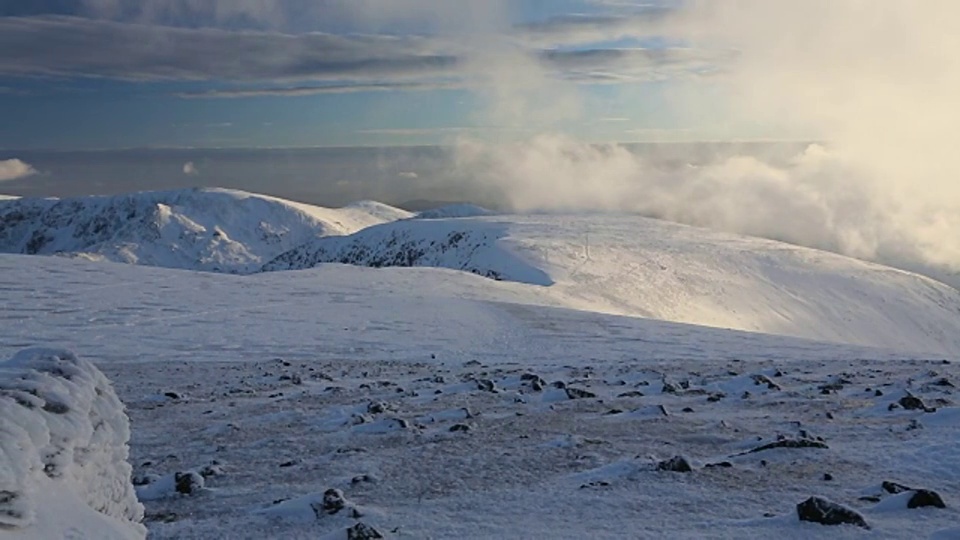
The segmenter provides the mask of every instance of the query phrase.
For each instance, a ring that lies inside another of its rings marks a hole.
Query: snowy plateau
[[[252,538],[557,538],[960,538],[960,291],[928,277],[816,250],[627,215],[575,214],[503,215],[465,204],[416,214],[369,201],[332,210],[234,190],[199,189],[68,199],[2,199],[0,212],[0,539]]]

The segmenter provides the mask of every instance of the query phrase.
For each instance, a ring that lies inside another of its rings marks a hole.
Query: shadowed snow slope
[[[192,189],[174,191],[137,193],[125,195],[63,199],[29,199],[6,200],[0,203],[0,251],[30,254],[58,254],[100,260],[176,268],[233,273],[247,273],[259,269],[265,261],[315,236],[350,234],[368,226],[412,216],[407,212],[377,203],[360,203],[340,209],[327,209],[260,195],[220,189]]]
[[[549,303],[571,308],[855,344],[944,354],[960,352],[960,291],[918,275],[825,252],[770,241],[732,235],[632,216],[590,216],[494,216],[448,220],[405,220],[374,226],[347,237],[316,238],[275,258],[263,268],[269,271],[309,268],[326,262],[371,266],[435,266],[467,271],[501,280],[548,287]]]
[[[10,360],[0,363],[0,522],[0,528],[13,538],[73,538],[71,530],[97,531],[97,538],[144,538],[146,530],[139,523],[143,517],[143,508],[136,498],[130,478],[132,469],[128,463],[129,422],[122,405],[105,376],[90,363],[64,351],[29,348],[17,354]]]

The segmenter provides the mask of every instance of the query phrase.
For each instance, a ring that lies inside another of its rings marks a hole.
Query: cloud
[[[9,181],[22,178],[36,174],[37,172],[31,165],[18,159],[10,159],[0,161],[0,181]]]
[[[190,161],[185,163],[182,168],[183,174],[186,175],[190,175],[190,176],[199,174],[199,172],[194,163],[194,162]]]
[[[419,175],[415,172],[400,172],[399,174],[398,172],[398,177],[406,179],[415,179],[419,178]]]
[[[457,58],[442,51],[443,46],[435,40],[418,37],[397,37],[381,35],[341,35],[318,33],[292,35],[277,33],[165,27],[58,16],[0,18],[0,73],[10,75],[53,75],[83,77],[104,77],[128,80],[205,80],[270,81],[362,79],[387,77],[409,77],[446,73],[456,67]]]
[[[216,89],[203,92],[186,92],[176,93],[175,96],[186,99],[229,99],[271,96],[280,96],[284,97],[368,92],[421,91],[454,89],[463,87],[463,83],[447,82],[398,82],[377,82],[367,83],[363,82],[328,84],[317,86],[282,87],[237,89]]]
[[[378,91],[413,91],[455,88],[478,88],[490,83],[480,63],[504,64],[523,60],[547,77],[592,83],[638,81],[705,72],[727,60],[728,53],[684,47],[642,48],[595,47],[572,51],[549,44],[584,38],[586,28],[594,38],[617,36],[630,26],[617,17],[566,20],[534,27],[514,27],[498,21],[496,3],[470,3],[476,28],[464,29],[462,9],[430,9],[431,2],[403,2],[405,7],[420,6],[414,11],[404,11],[373,0],[339,5],[341,9],[359,19],[387,20],[386,13],[402,11],[404,20],[419,13],[439,29],[435,34],[339,34],[319,32],[289,33],[273,30],[229,30],[207,27],[179,27],[135,22],[157,17],[110,20],[66,16],[0,17],[0,75],[30,76],[97,77],[134,81],[203,81],[232,82],[234,87],[176,94],[182,98],[252,97],[262,95],[285,96]],[[124,2],[99,2],[98,13],[139,12]],[[181,7],[156,8],[158,13],[189,10],[206,2],[158,3]],[[256,11],[251,7],[237,10],[244,13]]]

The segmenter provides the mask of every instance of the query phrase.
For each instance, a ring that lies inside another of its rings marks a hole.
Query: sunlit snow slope
[[[56,254],[100,260],[176,268],[233,273],[245,273],[256,270],[273,257],[315,236],[349,234],[378,223],[410,217],[410,213],[377,203],[361,203],[338,209],[327,209],[260,195],[221,189],[194,189],[160,192],[147,192],[113,196],[60,199],[21,199],[0,201],[0,252],[31,254]]]
[[[327,261],[367,266],[434,266],[458,269],[497,279],[547,287],[548,303],[578,309],[864,345],[939,353],[960,353],[960,291],[918,275],[825,252],[765,240],[731,235],[633,216],[590,216],[494,216],[449,220],[399,221],[365,229],[351,236],[314,239],[277,257],[264,267],[269,271],[308,268]]]

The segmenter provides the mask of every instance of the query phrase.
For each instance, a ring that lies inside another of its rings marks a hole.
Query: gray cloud
[[[185,98],[249,97],[260,95],[290,96],[365,91],[427,90],[482,85],[475,66],[465,67],[478,51],[475,43],[454,37],[413,35],[304,33],[296,34],[266,31],[189,28],[63,16],[0,17],[0,75],[26,76],[99,77],[133,81],[213,81],[243,83],[244,87],[217,89],[211,92],[177,94]],[[707,72],[726,60],[725,53],[679,48],[650,49],[597,47],[585,50],[562,50],[550,44],[615,37],[638,25],[638,21],[665,16],[658,10],[641,16],[567,17],[508,29],[506,39],[520,45],[511,55],[526,56],[539,64],[546,76],[582,82],[603,83],[643,80]],[[104,0],[98,10],[109,13],[115,0]],[[300,83],[263,89],[266,83]],[[164,5],[194,5],[188,1]]]
[[[245,98],[265,96],[301,96],[363,92],[417,91],[461,88],[462,84],[454,82],[441,82],[376,82],[368,83],[358,82],[331,84],[316,86],[227,89],[219,89],[202,92],[183,92],[174,94],[178,97],[186,99],[206,99]]]
[[[315,33],[293,35],[252,31],[234,32],[215,29],[194,29],[153,26],[69,17],[48,16],[24,18],[0,18],[0,73],[11,75],[45,75],[106,77],[128,80],[330,80],[347,77],[358,78],[393,76],[399,77],[443,73],[455,68],[458,58],[439,52],[443,44],[425,38]]]

